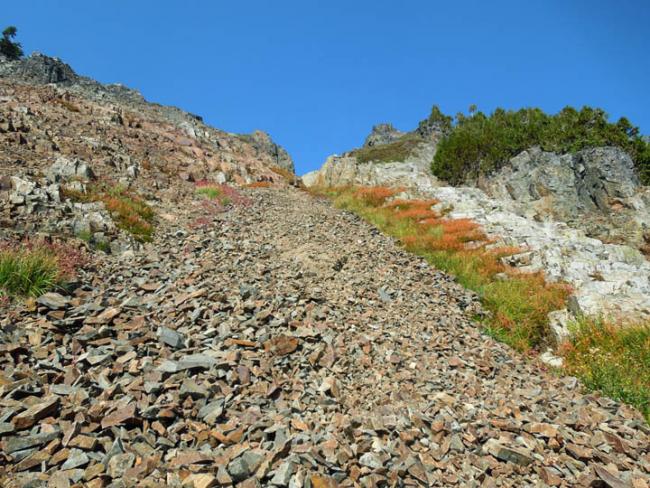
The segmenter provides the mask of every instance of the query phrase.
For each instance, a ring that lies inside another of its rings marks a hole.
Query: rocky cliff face
[[[518,214],[538,220],[553,220],[565,222],[572,227],[584,230],[588,235],[609,243],[628,244],[650,254],[650,189],[640,185],[630,156],[618,148],[607,147],[589,149],[573,154],[558,155],[533,148],[520,154],[498,172],[478,182],[478,186],[490,196],[507,201],[511,201]]]

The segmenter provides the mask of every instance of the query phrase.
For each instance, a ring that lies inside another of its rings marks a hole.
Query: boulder
[[[94,173],[89,165],[84,161],[78,158],[71,159],[61,156],[50,167],[47,171],[46,176],[49,182],[57,183],[76,179],[79,180],[87,181],[95,179]]]

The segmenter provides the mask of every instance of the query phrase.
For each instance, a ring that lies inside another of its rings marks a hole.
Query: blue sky
[[[63,58],[78,72],[104,82],[120,82],[140,90],[151,101],[174,105],[203,116],[208,123],[231,132],[249,132],[257,128],[266,130],[293,155],[299,174],[319,167],[327,156],[358,146],[375,123],[389,121],[404,131],[415,127],[435,103],[451,115],[474,103],[482,110],[539,106],[553,113],[565,105],[601,105],[613,117],[625,115],[645,133],[650,133],[650,1],[558,0],[532,1],[395,1],[373,0],[209,1],[123,0],[97,1],[23,0],[3,3],[1,23],[19,27],[19,40],[27,52],[37,51]]]

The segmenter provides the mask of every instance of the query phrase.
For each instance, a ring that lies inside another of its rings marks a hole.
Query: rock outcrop
[[[270,136],[262,131],[258,130],[249,135],[242,135],[240,136],[249,141],[260,153],[270,155],[275,165],[288,171],[294,174],[295,170],[293,161],[285,149],[273,142]]]
[[[373,126],[370,134],[366,138],[363,145],[365,147],[369,147],[388,144],[399,140],[405,133],[396,129],[391,123],[383,123]]]
[[[478,186],[497,199],[513,202],[513,206],[519,214],[537,220],[553,220],[566,222],[569,226],[584,230],[588,235],[610,243],[626,244],[644,250],[650,242],[650,188],[641,186],[630,156],[619,148],[605,147],[584,150],[576,153],[560,155],[533,148],[518,155],[499,171],[478,182]]]
[[[35,53],[27,58],[13,61],[9,61],[5,59],[0,59],[0,78],[8,78],[34,84],[51,84],[71,85],[80,81],[80,79],[69,65],[57,58],[49,57],[39,53]]]
[[[401,186],[401,181],[418,191],[426,191],[437,184],[437,180],[431,175],[430,166],[440,135],[438,128],[423,121],[417,129],[411,132],[402,132],[396,129],[390,124],[380,124],[373,126],[371,133],[367,136],[362,148],[376,148],[398,143],[407,136],[414,142],[407,153],[402,157],[391,160],[360,162],[356,150],[347,152],[340,156],[331,155],[320,169],[301,176],[306,186],[332,186],[360,185],[373,186],[379,185],[388,186]]]
[[[469,218],[480,224],[488,234],[506,245],[523,248],[525,252],[514,256],[510,263],[523,271],[544,271],[549,280],[569,283],[573,289],[570,305],[572,314],[598,316],[603,314],[622,321],[650,320],[650,264],[639,251],[629,246],[608,244],[585,235],[584,231],[571,227],[565,223],[549,220],[541,222],[515,213],[512,200],[493,198],[478,188],[441,186],[433,189],[427,195],[440,201],[440,205],[451,218]]]
[[[369,186],[382,186],[399,187],[404,185],[418,192],[426,192],[437,185],[437,180],[430,174],[430,163],[425,155],[414,158],[415,160],[402,162],[374,163],[359,163],[353,154],[349,154],[343,156],[331,155],[320,169],[302,176],[303,183],[307,186],[329,186],[333,187],[350,185]]]

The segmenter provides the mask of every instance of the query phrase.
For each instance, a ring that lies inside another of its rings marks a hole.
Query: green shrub
[[[377,162],[381,163],[383,162],[404,161],[423,140],[418,134],[408,133],[403,136],[399,139],[391,143],[381,145],[359,148],[352,153],[357,159],[358,163]]]
[[[564,153],[575,152],[588,147],[616,146],[628,152],[632,158],[643,184],[650,184],[650,147],[639,135],[639,130],[624,117],[615,123],[610,123],[606,113],[599,108],[584,107],[579,111],[571,107],[566,107],[557,114],[550,115],[537,108],[527,108],[516,111],[509,111],[499,108],[489,115],[479,111],[470,116],[458,115],[453,129],[439,144],[431,168],[435,175],[455,185],[499,169],[518,153],[532,146],[540,146],[543,150]]]

